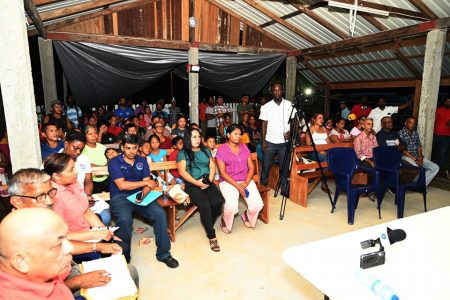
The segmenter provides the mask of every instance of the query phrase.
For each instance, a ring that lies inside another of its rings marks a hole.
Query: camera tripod
[[[287,150],[283,158],[280,166],[280,170],[284,170],[285,167],[288,166],[288,170],[284,173],[290,174],[292,166],[294,151],[297,144],[300,144],[300,138],[298,132],[300,128],[300,123],[302,119],[306,126],[306,134],[309,134],[311,138],[311,141],[316,158],[318,158],[318,153],[310,132],[310,128],[306,119],[301,105],[293,105],[293,109],[289,118],[290,126],[290,136],[287,142]],[[282,195],[282,201],[281,203],[279,219],[282,220],[284,219],[286,204],[288,196],[286,192],[289,188],[290,180],[286,180]],[[321,161],[318,161],[320,172],[321,170],[321,181],[326,187],[329,200],[333,208],[333,202],[322,165]],[[281,181],[283,173],[284,172],[280,171],[280,176],[277,183],[275,190],[274,197],[276,197],[281,187]],[[294,118],[291,117],[296,107]]]

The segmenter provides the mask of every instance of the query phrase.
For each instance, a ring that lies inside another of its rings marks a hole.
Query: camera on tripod
[[[307,88],[302,92],[300,92],[295,95],[292,101],[294,107],[303,107],[303,106],[312,104],[313,100],[313,91],[311,88]]]

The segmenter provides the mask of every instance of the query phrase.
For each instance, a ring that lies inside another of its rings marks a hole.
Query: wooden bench
[[[321,172],[319,168],[319,163],[314,161],[310,163],[305,163],[301,157],[307,158],[308,154],[314,152],[313,146],[309,145],[296,146],[292,160],[292,166],[290,174],[290,188],[289,199],[293,202],[307,208],[307,199],[309,194],[314,190],[321,180]],[[270,172],[268,186],[273,189],[275,189],[279,176],[279,169],[278,165],[273,165]],[[316,145],[317,152],[326,151],[332,148],[339,147],[348,147],[353,148],[353,143],[334,143],[336,144]],[[356,173],[354,177],[353,183],[367,183],[367,175],[360,173]],[[323,171],[327,178],[332,176],[332,172],[327,169]],[[321,164],[323,168],[328,168],[328,163],[323,161]]]
[[[197,210],[197,206],[191,203],[186,208],[184,213],[178,221],[176,217],[177,206],[184,206],[181,204],[177,203],[170,198],[164,202],[161,197],[157,199],[160,206],[166,210],[168,232],[172,242],[175,242],[176,238],[176,232]],[[257,186],[262,198],[264,206],[259,215],[259,219],[267,225],[269,222],[269,197],[268,193],[270,189],[259,184],[259,164],[256,153],[252,153],[251,156],[255,166],[255,173],[253,179],[257,185]],[[165,162],[151,163],[149,165],[151,171],[165,171],[165,175],[171,170],[177,169],[177,163],[174,161],[169,161]],[[107,175],[108,171],[106,166],[102,167],[92,167],[93,175]],[[158,187],[154,189],[161,191],[163,187]]]

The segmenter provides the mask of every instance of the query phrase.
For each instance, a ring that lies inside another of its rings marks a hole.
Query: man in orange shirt
[[[450,179],[448,172],[448,164],[450,153],[449,154],[450,148],[450,97],[447,97],[444,102],[444,105],[440,107],[436,110],[433,143],[433,160],[439,167],[441,171],[440,174],[442,176],[447,176],[448,179]]]
[[[72,293],[60,278],[62,275],[70,273],[73,247],[67,238],[67,226],[62,218],[50,210],[42,208],[29,208],[15,211],[6,216],[0,225],[0,299],[28,300],[33,299],[53,299],[58,300],[73,299]]]

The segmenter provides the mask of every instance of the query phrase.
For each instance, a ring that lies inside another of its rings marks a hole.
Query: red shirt
[[[206,121],[206,109],[208,106],[208,104],[204,103],[200,103],[199,106],[199,120],[202,121]]]
[[[179,152],[178,150],[174,150],[169,156],[168,161],[177,161],[178,152]],[[181,176],[179,174],[178,170],[177,170],[173,169],[175,170],[170,170],[170,172],[173,176],[177,178],[181,178]]]
[[[111,127],[112,126],[108,127],[108,128],[107,132],[112,134],[116,137],[118,137],[118,136],[122,131],[122,129],[121,128],[116,126],[115,127]]]
[[[159,148],[162,149],[170,149],[172,148],[171,139],[172,138],[166,137],[165,136],[165,141],[161,142]]]
[[[449,124],[450,120],[450,108],[446,108],[445,106],[442,106],[436,110],[435,119],[434,134],[448,136],[450,136],[450,128]]]
[[[60,280],[56,279],[49,282],[35,282],[13,276],[0,271],[0,300],[8,300],[12,299],[17,300],[38,300],[45,299],[56,300],[75,299],[67,286]]]
[[[365,116],[367,117],[370,113],[372,109],[370,106],[366,105],[366,109],[362,109],[362,104],[356,104],[352,107],[351,112],[352,113],[356,115],[356,119],[361,116]]]

